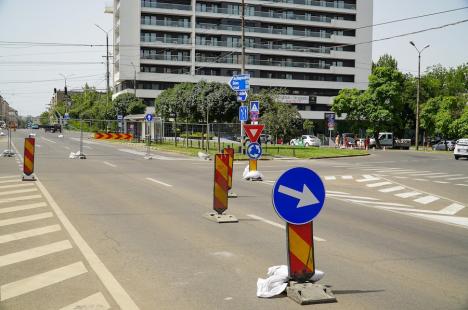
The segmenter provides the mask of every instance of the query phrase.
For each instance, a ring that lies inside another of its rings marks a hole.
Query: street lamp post
[[[95,26],[104,32],[106,36],[106,78],[107,82],[106,93],[106,104],[105,113],[107,118],[107,111],[109,103],[110,85],[110,80],[109,61],[109,32],[113,29],[111,29],[107,31],[103,29],[103,28],[96,24],[95,25]],[[107,126],[108,128],[108,123]]]
[[[418,77],[417,92],[416,113],[416,131],[415,144],[416,150],[419,150],[419,114],[420,94],[420,72],[421,54],[424,50],[430,46],[431,45],[426,45],[423,49],[419,50],[413,41],[410,41],[410,44],[417,50],[418,54]]]

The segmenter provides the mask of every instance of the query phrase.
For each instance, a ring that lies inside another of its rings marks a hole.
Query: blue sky
[[[105,47],[43,47],[31,46],[13,47],[0,44],[0,93],[22,115],[37,115],[44,111],[51,98],[54,87],[63,89],[64,81],[60,74],[68,76],[67,83],[70,89],[80,88],[86,83],[101,88],[105,88],[105,66],[104,61]],[[27,1],[9,0],[0,0],[0,41],[21,41],[105,44],[105,34],[93,24],[98,24],[105,29],[112,28],[112,16],[104,13],[105,4],[110,5],[112,1],[92,0],[31,0]],[[456,26],[381,42],[373,43],[373,60],[385,53],[393,55],[398,61],[400,69],[405,72],[417,73],[417,53],[408,42],[412,39],[419,48],[430,43],[430,48],[423,52],[422,68],[433,65],[456,66],[468,61],[468,22]],[[468,0],[374,0],[374,23],[467,6]],[[468,9],[461,11],[415,20],[374,27],[372,36],[376,39],[468,19]],[[89,62],[95,64],[57,64],[57,62]],[[47,64],[27,63],[35,61],[52,62]]]

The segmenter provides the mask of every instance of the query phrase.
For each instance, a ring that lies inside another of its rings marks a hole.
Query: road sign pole
[[[80,119],[80,147],[79,154],[74,155],[76,156],[80,159],[86,159],[86,157],[84,153],[83,152],[83,121],[84,120]]]
[[[146,123],[145,129],[146,127],[146,141],[147,143],[146,154],[144,158],[148,160],[152,159],[152,157],[150,147],[151,137],[150,130],[151,124],[148,120]]]
[[[23,169],[23,175],[22,180],[25,181],[35,181],[36,179],[33,173],[34,173],[34,168],[35,146],[35,138],[25,138],[24,145]]]

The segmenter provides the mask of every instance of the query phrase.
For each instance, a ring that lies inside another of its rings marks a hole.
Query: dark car
[[[31,127],[31,129],[39,129],[39,125],[37,124],[32,124]]]

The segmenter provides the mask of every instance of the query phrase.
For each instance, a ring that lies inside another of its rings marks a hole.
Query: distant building
[[[18,111],[11,107],[7,101],[1,96],[0,97],[0,122],[3,126],[4,123],[8,124],[12,123],[17,124],[19,116],[18,115]]]
[[[252,91],[274,87],[286,88],[288,93],[282,100],[298,107],[303,118],[314,119],[324,119],[324,113],[329,110],[334,97],[341,89],[355,87],[359,89],[367,89],[368,76],[371,72],[372,52],[371,44],[361,44],[372,40],[372,27],[365,27],[372,24],[373,0],[247,0],[245,11],[246,73],[250,74]],[[150,105],[163,90],[182,82],[196,82],[203,80],[227,83],[231,76],[241,72],[241,8],[238,0],[219,1],[197,0],[152,0],[130,1],[114,0],[113,14],[114,18],[114,96],[127,92],[134,93],[134,75],[136,75],[136,95]]]

